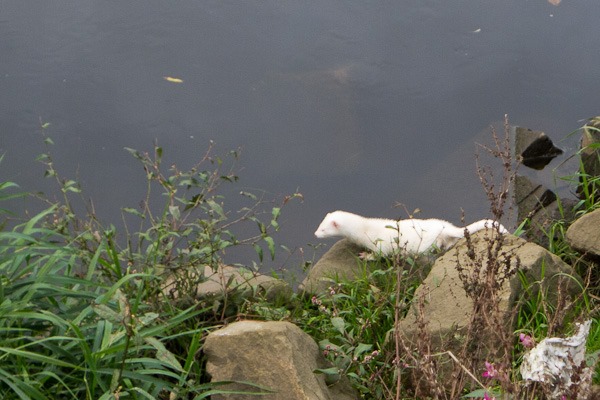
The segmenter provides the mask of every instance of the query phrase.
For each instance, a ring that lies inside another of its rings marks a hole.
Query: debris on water
[[[179,78],[176,78],[168,76],[164,76],[163,78],[167,81],[169,82],[176,83],[183,83],[183,80]]]

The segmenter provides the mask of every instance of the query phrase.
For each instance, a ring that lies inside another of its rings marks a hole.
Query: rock
[[[515,189],[514,194],[515,202],[518,207],[518,215],[517,220],[521,221],[526,218],[530,218],[543,208],[556,201],[557,197],[552,191],[540,184],[534,184],[528,177],[517,175],[515,179]]]
[[[553,159],[564,152],[561,149],[557,148],[546,134],[540,131],[534,131],[524,128],[516,127],[515,134],[515,153],[520,157],[522,164],[528,167],[539,170],[543,168]]]
[[[415,293],[416,300],[424,293],[428,294],[424,306],[423,314],[429,322],[428,326],[435,341],[434,345],[449,344],[448,339],[461,337],[461,333],[468,326],[473,308],[473,301],[466,294],[457,269],[457,264],[467,268],[471,267],[466,239],[461,239],[454,248],[439,258],[434,264],[430,273]],[[562,293],[573,295],[580,293],[579,284],[572,277],[574,273],[571,267],[542,247],[511,235],[507,235],[501,248],[502,260],[508,260],[514,269],[518,261],[529,283],[540,282],[540,285],[530,285],[530,295],[535,296],[540,287],[548,295],[547,299],[551,304],[556,302],[557,289],[560,284]],[[518,275],[514,274],[499,290],[501,313],[508,318],[514,311],[514,305],[523,291],[522,285]],[[495,232],[484,230],[471,236],[475,254],[487,255],[488,241]],[[410,337],[416,333],[415,328],[417,322],[415,305],[414,303],[407,316],[400,324],[400,329]],[[451,348],[438,348],[431,351],[453,350]],[[484,259],[482,265],[486,265],[488,259]]]
[[[514,182],[514,202],[518,208],[517,221],[531,220],[526,229],[525,238],[547,248],[550,242],[550,236],[554,233],[551,228],[556,221],[565,221],[570,222],[574,216],[572,211],[575,201],[568,199],[559,199],[555,193],[543,185],[532,181],[527,176],[517,175]],[[542,169],[554,158],[563,153],[561,149],[555,147],[551,140],[542,132],[519,127],[515,128],[515,138],[514,157],[519,160],[526,166],[536,169]]]
[[[285,281],[257,273],[244,268],[221,265],[216,272],[209,265],[192,270],[179,271],[166,278],[162,289],[172,300],[186,300],[181,298],[180,290],[182,285],[186,288],[182,291],[193,298],[187,301],[194,300],[221,297],[225,294],[240,296],[244,298],[254,297],[260,295],[271,301],[283,298],[289,298],[293,291]]]
[[[568,229],[566,233],[566,239],[570,246],[582,253],[594,259],[600,259],[600,209],[595,210],[582,216],[573,223]]]
[[[307,294],[319,294],[327,292],[329,287],[333,284],[336,279],[353,279],[359,276],[361,269],[361,262],[358,257],[359,253],[366,250],[346,239],[342,239],[334,244],[315,264],[308,273],[306,277],[300,285],[299,290]]]
[[[596,146],[600,143],[600,116],[591,119],[584,127],[581,142],[581,149],[580,154],[583,172],[590,177],[600,177],[600,148]],[[582,177],[580,177],[580,184],[577,190],[577,192],[580,198],[585,198],[585,192],[591,193],[595,190],[600,190],[600,182],[588,183],[587,188],[585,185]]]
[[[557,221],[571,221],[574,217],[573,209],[575,201],[568,199],[562,199],[558,200],[556,194],[542,185],[533,183],[530,179],[524,176],[517,175],[515,180],[514,189],[514,201],[518,208],[518,213],[517,220],[522,221],[527,218],[531,219],[526,231],[526,238],[542,246],[547,247],[549,243],[548,235],[550,232],[551,225]]]
[[[327,386],[324,375],[314,373],[314,369],[330,367],[313,339],[296,326],[288,322],[241,321],[233,323],[222,329],[212,332],[207,336],[204,348],[207,359],[206,368],[213,382],[224,381],[246,381],[271,389],[274,393],[258,397],[267,400],[349,400],[358,398],[345,379],[330,387]],[[238,395],[211,395],[212,400],[225,399],[256,399],[256,396]],[[218,387],[228,390],[253,390],[250,386],[237,383]]]

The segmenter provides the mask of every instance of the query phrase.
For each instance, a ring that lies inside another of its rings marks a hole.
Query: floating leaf
[[[166,77],[163,77],[166,81],[174,83],[183,83],[183,80],[181,79],[168,76],[164,76]]]

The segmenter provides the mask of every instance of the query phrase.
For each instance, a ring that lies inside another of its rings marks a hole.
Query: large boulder
[[[334,244],[317,262],[308,273],[306,277],[299,286],[299,291],[305,295],[315,295],[324,294],[330,292],[330,287],[334,286],[341,281],[353,281],[358,279],[366,272],[370,272],[372,268],[382,267],[380,262],[385,258],[378,259],[368,250],[355,244],[347,239],[342,239]],[[422,279],[426,276],[432,263],[437,255],[431,252],[427,252],[412,257],[416,264],[422,266],[420,270],[417,278]],[[360,258],[361,253],[365,255],[364,260]]]
[[[600,259],[600,208],[584,215],[575,221],[569,228],[566,233],[567,242],[575,249],[589,257],[596,259]]]
[[[330,367],[313,339],[292,323],[284,322],[240,321],[208,334],[204,347],[207,358],[207,371],[211,376],[212,382],[223,381],[250,382],[274,391],[258,398],[269,400],[348,400],[359,398],[344,379],[329,388],[325,381],[325,375],[314,373],[316,369]],[[256,396],[235,394],[237,395],[213,395],[211,399],[256,399]],[[219,387],[228,390],[257,390],[250,386],[239,383]]]
[[[426,301],[423,305],[422,313],[428,322],[432,338],[440,345],[447,345],[450,338],[460,338],[470,321],[474,308],[473,299],[466,294],[457,266],[468,269],[473,267],[472,255],[481,255],[482,272],[488,262],[488,247],[496,232],[489,230],[483,230],[471,236],[472,247],[468,247],[466,238],[459,241],[455,247],[436,260],[431,271],[415,294],[416,300],[426,293]],[[580,283],[571,267],[542,247],[511,235],[506,235],[499,253],[501,261],[509,264],[511,269],[518,267],[523,271],[526,279],[530,284],[529,293],[533,296],[541,289],[550,303],[555,302],[557,293],[567,294],[574,296],[580,293]],[[500,311],[507,320],[513,315],[516,302],[524,292],[521,280],[517,274],[512,274],[499,289]],[[417,319],[416,301],[408,314],[400,324],[400,328],[409,338],[416,333]],[[449,350],[439,348],[432,351]]]
[[[306,277],[300,285],[299,290],[307,294],[321,294],[327,292],[329,287],[333,285],[337,279],[343,279],[351,280],[357,278],[361,271],[361,261],[358,254],[366,250],[346,239],[342,239],[334,244],[315,264],[308,273]]]

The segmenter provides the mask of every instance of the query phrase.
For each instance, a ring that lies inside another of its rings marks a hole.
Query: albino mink
[[[497,227],[500,233],[507,233],[506,229],[498,223],[488,219],[481,220],[462,228],[456,226],[447,221],[436,219],[408,219],[396,221],[391,219],[367,218],[344,211],[335,211],[327,214],[314,234],[319,238],[336,237],[344,237],[355,243],[373,251],[385,255],[391,254],[394,250],[399,249],[407,253],[422,253],[434,247],[446,249],[454,245],[460,238],[464,237],[465,228],[471,233],[487,228]]]

